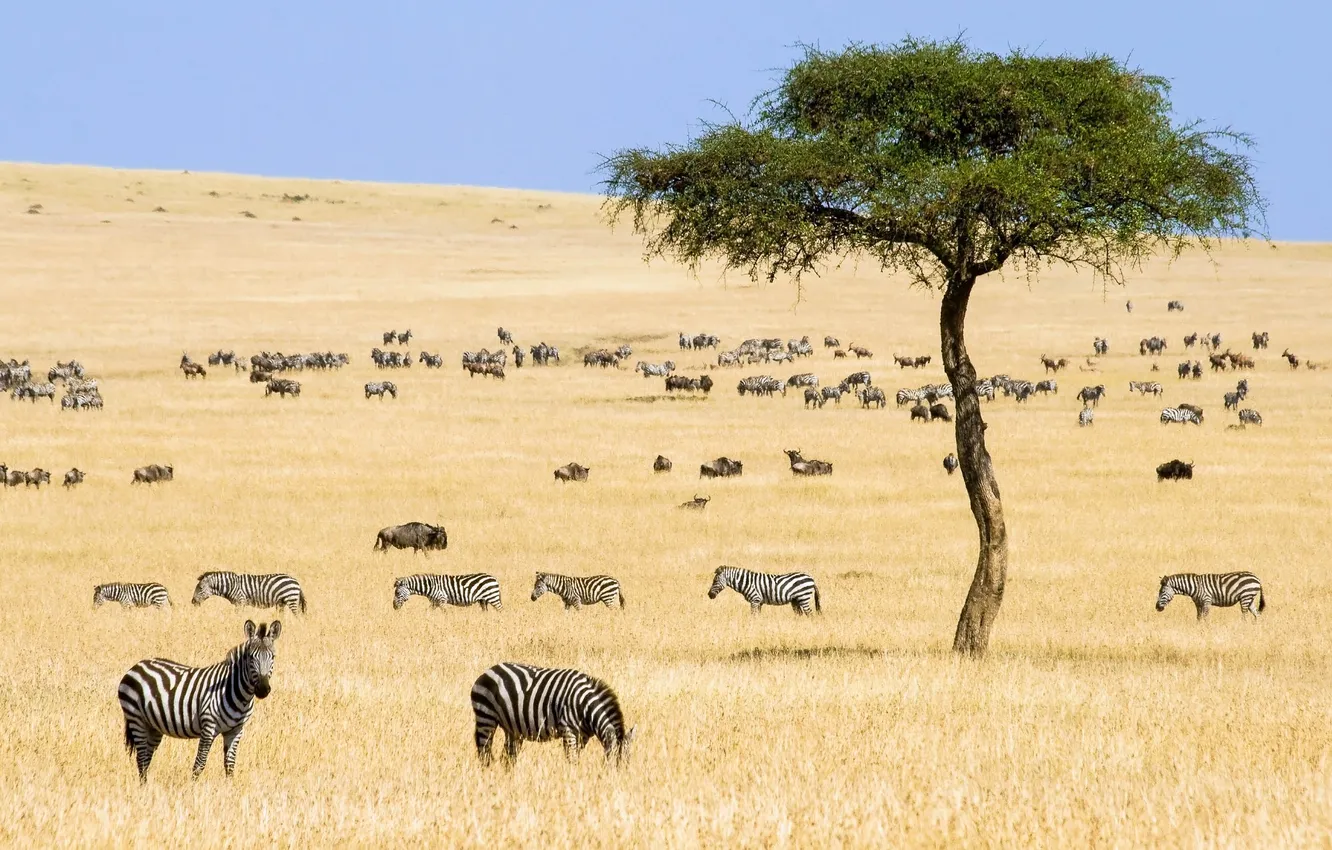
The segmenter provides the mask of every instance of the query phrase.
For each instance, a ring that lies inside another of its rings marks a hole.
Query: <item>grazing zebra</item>
[[[381,401],[386,393],[397,399],[397,387],[393,382],[385,381],[382,382],[372,382],[366,383],[364,388],[366,400],[376,395]]]
[[[1201,425],[1203,418],[1201,414],[1189,409],[1173,408],[1169,407],[1163,409],[1160,415],[1160,421],[1162,424],[1175,423],[1183,424],[1190,423],[1197,425]]]
[[[798,615],[808,615],[815,611],[821,612],[820,594],[814,579],[806,573],[792,573],[780,575],[760,573],[740,568],[722,565],[716,569],[708,597],[713,600],[727,587],[732,588],[746,599],[750,604],[752,614],[757,615],[764,604],[775,605],[790,605]]]
[[[804,404],[806,408],[812,406],[816,408],[822,408],[826,402],[826,398],[818,389],[812,388],[806,388],[804,391]]]
[[[1163,387],[1159,382],[1129,381],[1129,392],[1137,391],[1142,395],[1151,394],[1159,397],[1163,392]]]
[[[196,779],[202,772],[214,740],[221,735],[225,749],[225,774],[233,777],[237,750],[256,697],[262,700],[269,695],[275,658],[274,645],[281,633],[281,621],[257,625],[248,619],[244,625],[246,641],[231,651],[226,659],[209,667],[197,668],[158,658],[143,660],[131,667],[119,683],[118,694],[125,720],[125,744],[134,752],[141,782],[146,782],[149,765],[164,736],[200,740],[192,771]]]
[[[882,388],[870,386],[858,391],[857,395],[861,402],[863,408],[869,408],[871,404],[876,405],[878,409],[882,409],[886,403],[886,396]]]
[[[306,597],[298,581],[290,575],[284,574],[259,575],[212,571],[200,575],[191,603],[197,606],[212,595],[226,599],[236,606],[247,605],[259,608],[286,608],[292,613],[305,613],[307,605]]]
[[[1259,579],[1252,572],[1234,572],[1222,574],[1178,574],[1162,577],[1156,608],[1158,612],[1163,611],[1176,593],[1188,596],[1195,602],[1198,620],[1204,619],[1212,607],[1229,607],[1238,604],[1241,609],[1241,619],[1245,613],[1252,614],[1256,622],[1259,613],[1265,609],[1266,599]]]
[[[1094,412],[1091,408],[1085,407],[1079,412],[1078,423],[1080,427],[1086,427],[1094,424]]]
[[[1238,414],[1240,423],[1247,424],[1262,425],[1262,418],[1258,411],[1247,408],[1239,411]]]
[[[554,593],[563,599],[565,610],[579,609],[584,605],[594,605],[600,602],[610,609],[617,604],[622,611],[625,606],[625,599],[619,582],[612,577],[601,575],[586,577],[575,577],[537,572],[531,600],[535,601],[546,592]]]
[[[847,378],[842,381],[850,387],[856,387],[861,386],[868,387],[872,385],[870,373],[866,371],[860,371],[847,376]]]
[[[483,611],[493,606],[495,610],[502,610],[499,582],[494,576],[482,573],[460,575],[418,574],[395,579],[393,606],[395,610],[399,610],[412,595],[420,595],[430,599],[433,608],[444,604],[463,607],[478,603]]]
[[[119,602],[124,608],[137,607],[148,607],[167,608],[171,607],[167,589],[159,583],[110,583],[95,586],[93,604],[95,608],[107,602]]]
[[[835,404],[840,405],[840,400],[843,393],[847,391],[846,385],[841,385],[824,387],[819,391],[825,403],[829,400],[833,400]]]
[[[497,727],[505,732],[504,762],[510,767],[517,758],[523,740],[542,742],[560,738],[569,761],[574,761],[593,736],[602,744],[608,761],[614,758],[618,765],[626,762],[636,728],[625,729],[623,712],[616,694],[606,683],[575,670],[542,668],[512,663],[502,663],[489,668],[475,682],[470,693],[475,719],[475,742],[479,759],[486,767],[493,762],[491,747]]]

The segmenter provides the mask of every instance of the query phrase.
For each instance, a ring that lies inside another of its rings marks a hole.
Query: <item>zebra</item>
[[[652,377],[667,377],[675,368],[675,362],[668,360],[661,364],[655,364],[639,361],[634,370],[641,372],[645,378]]]
[[[826,403],[826,398],[818,389],[812,388],[806,388],[804,391],[804,404],[807,408],[811,406],[821,409]]]
[[[124,608],[137,607],[171,608],[167,590],[161,583],[112,583],[97,585],[94,589],[93,601],[94,609],[107,602],[119,602]]]
[[[200,605],[209,597],[216,596],[226,599],[236,606],[245,605],[261,608],[287,608],[292,614],[305,612],[307,605],[306,597],[298,581],[290,575],[284,574],[257,575],[228,572],[211,571],[200,574],[192,600],[193,605]]]
[[[1239,405],[1244,398],[1238,391],[1225,393],[1223,397],[1224,405],[1225,409],[1230,410],[1237,410]]]
[[[1159,382],[1129,381],[1129,392],[1137,391],[1144,396],[1149,393],[1158,397],[1163,393],[1163,387]]]
[[[1098,385],[1093,387],[1085,387],[1079,392],[1078,396],[1079,400],[1083,402],[1084,406],[1095,406],[1099,404],[1099,400],[1105,395],[1105,385]]]
[[[397,399],[397,387],[393,382],[387,381],[381,382],[370,382],[365,384],[364,390],[366,400],[376,395],[381,401],[386,393]]]
[[[625,598],[618,580],[604,575],[584,577],[575,577],[537,572],[531,598],[534,602],[547,591],[553,593],[563,599],[565,610],[578,610],[584,605],[604,604],[608,608],[617,606],[623,611],[625,606]]]
[[[200,739],[192,773],[195,779],[202,773],[214,739],[221,734],[225,749],[225,775],[233,777],[238,746],[256,698],[263,699],[269,695],[275,658],[274,646],[281,633],[281,621],[257,625],[249,619],[244,623],[245,642],[232,650],[224,661],[199,669],[161,658],[143,660],[131,667],[119,683],[118,696],[125,719],[125,747],[135,753],[140,780],[146,784],[149,765],[164,736]]]
[[[486,670],[475,682],[470,693],[475,719],[475,744],[482,766],[489,766],[493,761],[491,747],[497,727],[505,732],[504,762],[509,767],[516,760],[523,740],[541,742],[560,738],[569,761],[575,761],[591,737],[596,737],[605,750],[606,759],[622,764],[627,760],[636,727],[627,729],[617,694],[604,682],[573,669],[551,669],[513,663],[500,663]]]
[[[1086,427],[1094,424],[1094,411],[1090,407],[1085,407],[1080,410],[1078,420],[1079,427]]]
[[[1058,385],[1056,380],[1052,379],[1047,379],[1036,382],[1033,388],[1033,392],[1038,392],[1043,394],[1052,393],[1058,395]]]
[[[1108,340],[1095,336],[1093,346],[1095,356],[1103,356],[1108,354],[1109,347],[1108,344]]]
[[[501,344],[509,346],[513,346],[514,342],[511,332],[500,326],[497,330],[497,335]]]
[[[857,392],[863,408],[868,409],[872,403],[882,410],[886,402],[886,397],[884,392],[881,388],[869,386]]]
[[[872,385],[870,373],[866,371],[860,371],[847,376],[843,382],[850,387],[856,387],[861,386],[868,387]]]
[[[1190,423],[1201,426],[1203,417],[1200,413],[1187,409],[1169,407],[1163,409],[1160,415],[1160,423],[1167,424],[1172,422],[1182,424]]]
[[[849,390],[845,384],[840,384],[837,386],[832,386],[824,387],[819,391],[825,403],[829,400],[833,400],[835,404],[840,405],[841,396]]]
[[[1262,425],[1262,418],[1258,411],[1248,408],[1238,411],[1239,420],[1241,424],[1247,424]]]
[[[764,604],[775,605],[790,605],[797,615],[808,615],[815,611],[821,612],[820,594],[814,579],[806,573],[792,573],[780,575],[766,574],[735,567],[722,565],[716,569],[708,597],[713,600],[727,587],[734,589],[749,602],[752,614],[757,615]]]
[[[466,606],[478,603],[482,610],[502,610],[499,582],[494,576],[482,573],[460,575],[418,574],[395,579],[393,605],[395,610],[400,609],[412,595],[420,595],[430,599],[433,608],[441,605]]]
[[[817,376],[811,373],[801,373],[793,375],[787,380],[786,385],[792,388],[798,387],[819,388],[819,380]]]
[[[1163,611],[1176,593],[1190,597],[1195,603],[1198,621],[1204,619],[1212,607],[1229,607],[1238,604],[1241,609],[1241,619],[1248,612],[1257,621],[1259,612],[1265,611],[1266,597],[1259,580],[1252,572],[1234,572],[1222,574],[1201,574],[1185,573],[1161,577],[1160,591],[1156,605],[1157,612]]]

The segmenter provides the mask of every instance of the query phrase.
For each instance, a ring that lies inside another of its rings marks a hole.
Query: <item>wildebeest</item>
[[[406,524],[387,527],[379,530],[373,550],[383,552],[390,548],[401,549],[412,548],[415,552],[446,549],[448,541],[445,528],[422,522],[411,522]]]
[[[207,372],[203,366],[194,362],[181,362],[180,368],[186,379],[197,377],[206,378]]]
[[[1268,348],[1270,337],[1269,332],[1252,332],[1252,342],[1254,350],[1264,349]]]
[[[654,473],[659,473],[670,472],[673,467],[672,462],[664,456],[659,454],[653,462],[653,469]]]
[[[724,456],[700,465],[700,477],[713,478],[742,476],[743,463]]]
[[[824,341],[825,348],[840,348],[840,342],[836,337],[830,336],[825,336]]]
[[[943,460],[943,466],[947,473],[947,474],[952,475],[958,467],[958,460],[954,453],[949,453]]]
[[[554,472],[554,478],[558,481],[565,482],[574,481],[583,482],[587,481],[590,468],[585,467],[578,463],[573,462],[557,468]]]
[[[944,422],[952,422],[951,412],[947,406],[941,403],[935,403],[930,408],[930,413],[931,419]]]
[[[1193,464],[1176,459],[1159,465],[1156,469],[1158,480],[1179,480],[1184,479],[1191,480],[1193,476]]]
[[[511,333],[501,326],[497,330],[497,335],[501,344],[508,346],[512,346],[514,341]]]
[[[1167,305],[1167,312],[1183,311],[1184,307],[1183,303],[1177,300],[1170,300]]]
[[[24,474],[24,482],[25,486],[36,486],[39,490],[42,484],[50,485],[50,473],[40,468],[36,468],[28,471]]]
[[[174,480],[174,468],[170,465],[151,464],[134,470],[131,484],[145,483],[149,484]]]
[[[73,468],[64,475],[63,486],[67,488],[83,483],[85,476],[85,472],[75,468]]]
[[[799,476],[812,476],[831,475],[833,470],[832,464],[824,461],[804,459],[800,450],[784,450],[788,457],[792,474]]]
[[[708,497],[703,497],[696,495],[692,500],[682,503],[678,506],[680,509],[693,510],[702,510],[711,499]]]
[[[5,464],[0,464],[0,486],[9,487],[17,487],[25,484],[26,477],[25,472],[18,470],[10,470]]]
[[[924,422],[929,422],[931,419],[931,412],[929,407],[922,403],[917,403],[910,409],[910,419],[914,421],[919,419]]]

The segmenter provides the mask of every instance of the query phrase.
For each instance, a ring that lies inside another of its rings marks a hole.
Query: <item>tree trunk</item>
[[[949,283],[941,303],[941,335],[943,364],[955,396],[955,430],[959,465],[979,532],[979,553],[976,571],[957,625],[953,647],[956,652],[978,657],[986,652],[993,624],[999,613],[1005,586],[1007,562],[1007,538],[1000,493],[984,437],[986,427],[981,415],[979,397],[975,394],[976,372],[965,347],[964,326],[968,302],[976,278],[955,277]]]

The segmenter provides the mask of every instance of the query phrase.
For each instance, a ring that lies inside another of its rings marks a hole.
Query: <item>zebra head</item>
[[[1162,576],[1161,581],[1160,590],[1156,604],[1156,609],[1159,613],[1164,610],[1175,594],[1176,590],[1172,585],[1170,576]]]
[[[221,595],[225,592],[225,588],[220,586],[224,583],[219,572],[208,572],[199,576],[192,600],[193,605],[201,605],[206,599],[216,595]]]
[[[93,604],[95,608],[100,607],[103,603],[107,601],[107,595],[108,585],[99,585],[94,588]]]
[[[393,606],[394,610],[399,610],[406,602],[412,594],[412,590],[407,584],[407,578],[400,578],[395,580]]]
[[[247,620],[245,624],[246,642],[240,649],[240,670],[243,688],[259,699],[265,699],[271,691],[270,680],[273,670],[275,658],[274,645],[281,632],[281,622],[276,620],[269,624],[260,624],[256,627],[253,621]]]
[[[708,594],[709,599],[714,599],[725,589],[730,585],[731,572],[734,568],[722,565],[718,567],[715,572],[713,581]]]
[[[547,581],[549,574],[537,572],[535,582],[531,597],[531,601],[535,601],[543,594],[551,590],[547,585]]]
[[[617,765],[622,765],[628,762],[630,754],[630,747],[635,737],[636,725],[625,731],[622,736],[606,747],[607,758],[615,757]]]

